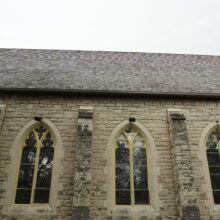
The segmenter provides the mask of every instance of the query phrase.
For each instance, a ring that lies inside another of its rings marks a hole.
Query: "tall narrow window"
[[[123,131],[120,135],[116,143],[115,150],[115,189],[116,205],[128,205],[149,204],[149,190],[148,186],[147,163],[147,149],[146,144],[140,133],[132,127],[130,127]]]
[[[32,130],[29,134],[24,143],[22,147],[22,153],[20,162],[20,166],[17,184],[15,200],[15,204],[22,204],[45,203],[49,203],[49,198],[51,182],[52,168],[53,157],[54,155],[53,140],[50,132],[46,127],[40,126],[37,128]]]
[[[214,202],[216,204],[220,204],[220,128],[217,128],[209,134],[206,144],[207,149],[206,151],[208,162],[210,176],[213,194]]]

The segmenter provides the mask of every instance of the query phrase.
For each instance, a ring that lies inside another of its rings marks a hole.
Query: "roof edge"
[[[91,52],[116,53],[121,53],[143,54],[150,54],[154,55],[158,54],[163,55],[175,55],[194,56],[205,56],[216,57],[220,57],[220,54],[214,54],[192,53],[185,53],[173,52],[169,52],[163,51],[165,52],[157,51],[145,51],[137,50],[139,51],[121,50],[103,50],[87,49],[89,50],[83,49],[70,49],[64,48],[66,49],[56,48],[22,48],[24,47],[19,48],[13,47],[5,48],[1,47],[0,50],[15,50],[36,51],[61,51],[65,52],[66,51],[85,52]]]
[[[178,98],[199,99],[220,99],[220,94],[218,93],[156,93],[152,92],[134,91],[129,91],[107,90],[91,90],[69,89],[50,89],[28,88],[0,88],[0,93],[17,94],[23,94],[27,95],[27,93],[33,95],[54,95],[58,96],[65,95],[72,95],[89,96],[93,96],[124,97],[145,97],[164,98]]]

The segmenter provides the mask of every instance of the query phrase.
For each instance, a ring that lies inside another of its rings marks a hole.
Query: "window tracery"
[[[22,151],[20,163],[20,166],[17,183],[15,199],[15,204],[22,204],[45,203],[49,203],[49,199],[51,182],[53,164],[54,150],[53,145],[54,141],[49,130],[41,125],[38,128],[32,129],[27,138],[26,138],[22,147]]]
[[[125,131],[121,132],[115,146],[115,189],[116,205],[128,205],[149,204],[149,190],[148,186],[147,163],[147,149],[146,144],[140,133],[132,127],[128,127]]]

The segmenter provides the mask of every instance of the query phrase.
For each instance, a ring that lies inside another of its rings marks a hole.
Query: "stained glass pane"
[[[134,148],[133,151],[133,161],[134,167],[145,166],[147,165],[146,154],[146,149],[142,148]]]
[[[123,140],[118,140],[117,145],[119,148],[127,148],[128,144],[127,141]]]
[[[135,204],[149,204],[149,191],[147,190],[135,190]]]
[[[21,163],[24,164],[31,164],[35,163],[36,151],[36,147],[24,147],[23,149]]]
[[[216,175],[212,174],[210,175],[211,179],[212,188],[215,189],[220,189],[220,175],[218,174]]]
[[[53,157],[54,155],[53,140],[50,133],[48,133],[42,142],[41,140],[44,134],[47,130],[42,127],[35,129],[35,133],[32,132],[26,140],[25,145],[22,152],[21,163],[20,167],[17,187],[16,194],[15,203],[20,204],[30,204],[31,193],[33,185],[33,178],[35,165],[35,161],[38,160],[38,167],[36,181],[36,188],[34,194],[34,203],[49,203],[49,196],[51,183],[52,169]],[[39,154],[39,158],[36,158],[37,150],[36,146],[38,146],[42,143]],[[34,136],[37,133],[39,140]],[[40,141],[38,145],[37,145],[37,141]]]
[[[116,190],[116,204],[119,205],[130,205],[131,203],[131,201],[130,190]]]
[[[43,133],[47,130],[45,128],[41,127],[35,130],[37,132],[39,139],[40,140],[43,135]]]
[[[36,187],[39,188],[50,188],[52,171],[52,166],[54,151],[54,149],[55,148],[51,147],[53,142],[52,142],[50,134],[49,136],[48,134],[46,138],[43,142],[43,146],[40,151],[39,162],[38,168],[37,179]]]
[[[129,140],[131,140],[135,133],[136,133],[134,129],[130,128],[128,128],[125,132]]]
[[[207,150],[207,157],[209,166],[220,166],[220,161],[219,154],[217,150]]]
[[[149,202],[148,182],[147,169],[147,165],[146,150],[144,147],[144,142],[140,136],[138,134],[137,137],[135,139],[133,153],[133,166],[134,188],[135,204],[148,204]]]
[[[213,191],[213,195],[215,204],[220,204],[220,191]]]
[[[18,204],[28,204],[30,203],[31,193],[31,189],[17,189],[16,194],[15,203]]]
[[[134,188],[137,189],[148,189],[147,176],[147,168],[145,167],[138,167],[134,168]]]
[[[220,132],[216,130],[210,134],[206,143],[207,149],[206,154],[207,152],[207,161],[208,159],[209,168],[211,183],[213,191],[213,196],[215,204],[220,204],[220,162],[219,149],[217,148],[219,144],[220,136]]]
[[[35,189],[34,203],[47,203],[49,202],[49,198],[50,190],[48,189]]]
[[[42,165],[51,164],[53,160],[54,148],[50,147],[50,148],[43,147],[42,149],[41,147],[39,161],[39,166]]]
[[[144,146],[144,142],[142,138],[138,135],[137,135],[134,142],[134,147],[141,148],[145,147]]]
[[[130,170],[129,166],[124,166],[120,167],[116,167],[116,189],[130,189]]]
[[[129,149],[122,147],[118,148],[117,148],[115,152],[116,156],[116,163],[117,165],[121,164],[120,165],[124,164],[125,165],[129,165]]]
[[[116,190],[116,205],[131,205],[131,197],[135,196],[134,197],[134,204],[148,204],[149,202],[148,182],[147,173],[147,161],[146,154],[145,143],[140,135],[132,128],[128,128],[124,133],[127,137],[129,141],[129,146],[123,135],[119,137],[115,154],[116,160],[116,172],[115,170],[116,178],[116,182],[115,186]],[[130,177],[134,182],[134,191],[130,191]],[[130,167],[132,163],[130,161],[130,153],[132,156],[133,164],[133,168]],[[132,149],[132,152],[129,151]]]
[[[43,143],[43,147],[52,147],[53,143],[53,141],[49,132],[46,136],[47,137],[43,140],[42,145]]]
[[[37,141],[33,132],[29,135],[28,139],[26,139],[25,143],[25,147],[34,147],[36,145]]]
[[[50,188],[51,182],[52,168],[52,164],[47,164],[49,165],[43,165],[38,169],[37,180],[36,187],[39,188]]]
[[[32,186],[33,179],[34,167],[33,165],[21,165],[20,168],[18,181],[17,188],[31,188]]]
[[[141,136],[138,134],[135,139],[135,141],[143,141]]]
[[[134,147],[139,148],[145,147],[144,146],[144,142],[141,140],[136,141],[134,143]]]
[[[206,144],[207,146],[207,148],[214,149],[216,148],[216,143],[212,141],[214,140],[210,137],[212,136],[209,136]]]
[[[212,166],[214,167],[209,167],[209,170],[210,174],[220,174],[220,167],[216,166]]]
[[[126,141],[126,139],[124,135],[119,135],[121,136],[117,139],[121,141]]]
[[[213,131],[212,134],[213,135],[215,136],[218,142],[219,142],[220,138],[220,132],[218,131]]]

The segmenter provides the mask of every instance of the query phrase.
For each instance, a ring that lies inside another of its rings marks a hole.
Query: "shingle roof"
[[[75,51],[61,50],[6,49],[0,49],[0,90],[27,90],[52,91],[85,92],[116,93],[153,94],[162,94],[209,95],[220,96],[220,56],[188,55],[167,54],[122,52]]]

